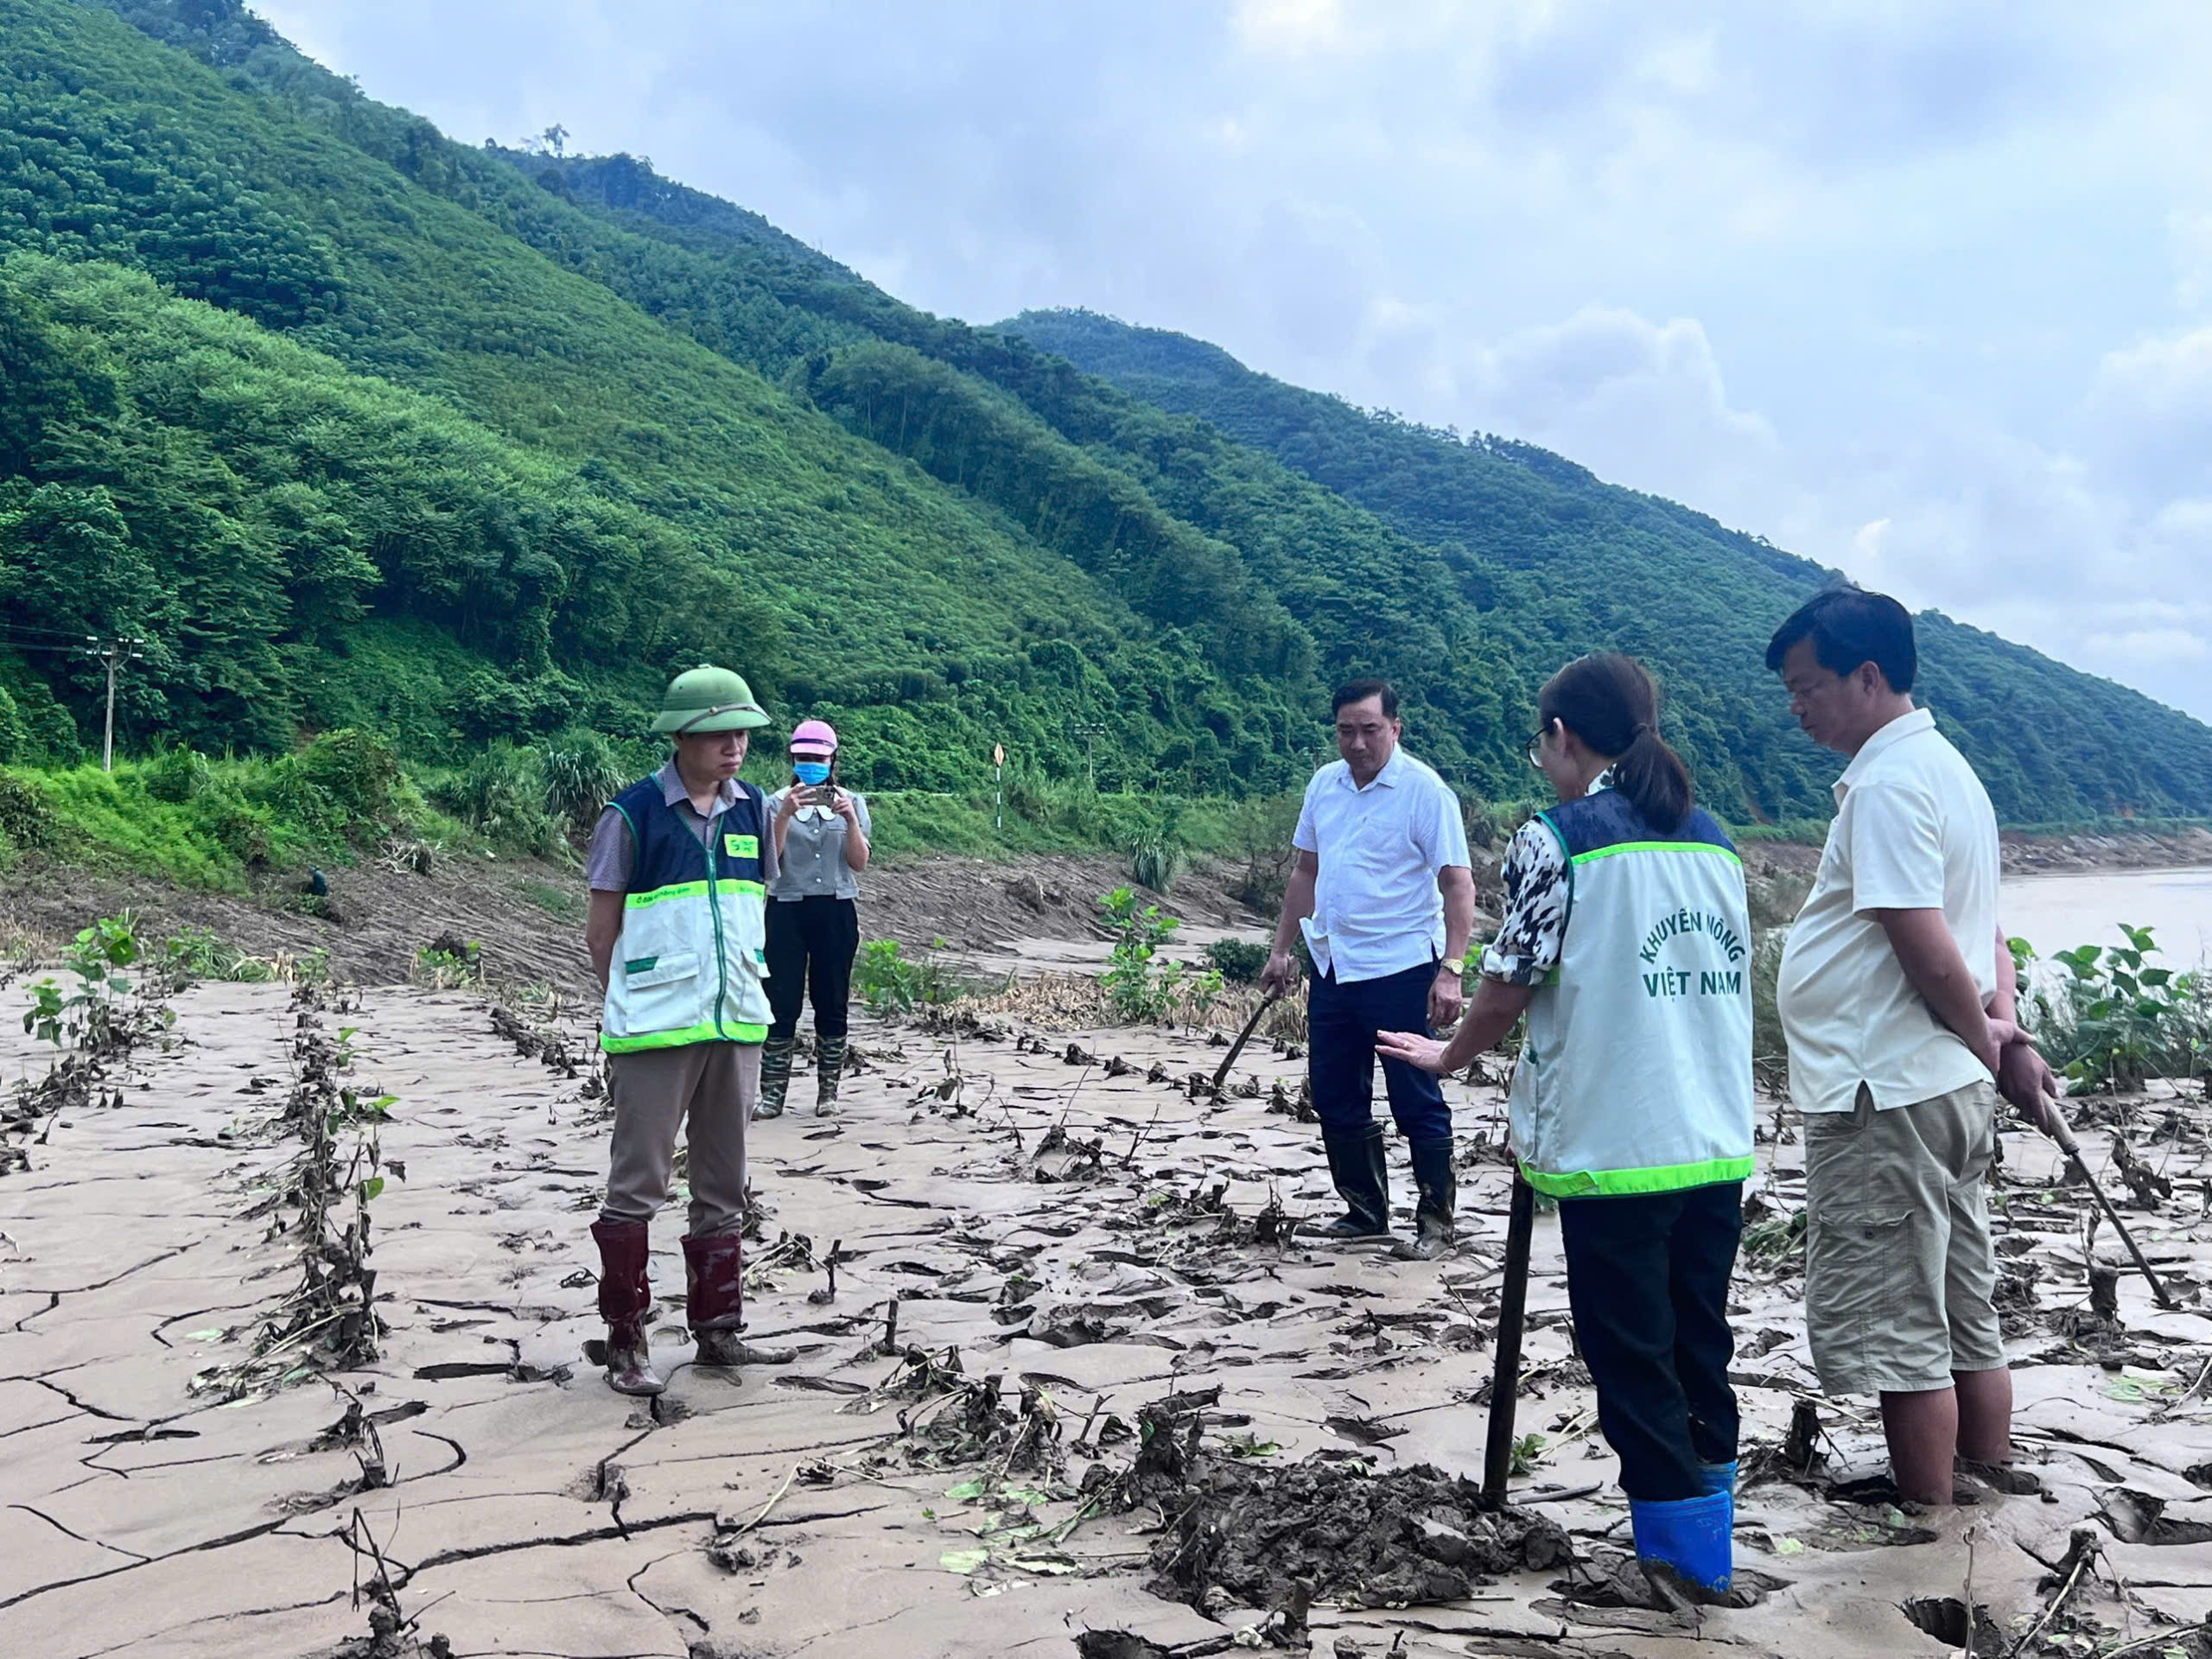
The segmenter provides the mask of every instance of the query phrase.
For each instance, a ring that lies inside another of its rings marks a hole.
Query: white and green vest
[[[741,784],[737,801],[716,817],[706,843],[665,798],[658,778],[647,778],[622,792],[613,804],[630,827],[638,850],[603,1007],[601,1045],[615,1053],[715,1041],[764,1042],[771,1014],[765,986],[765,904],[760,840],[769,828],[760,791]]]
[[[1570,860],[1570,899],[1560,962],[1532,1000],[1510,1098],[1512,1142],[1528,1182],[1554,1197],[1601,1197],[1667,1192],[1745,1179],[1753,1170],[1751,936],[1741,863],[1724,830],[1700,809],[1672,836],[1657,837],[1623,795],[1608,788],[1541,815]]]

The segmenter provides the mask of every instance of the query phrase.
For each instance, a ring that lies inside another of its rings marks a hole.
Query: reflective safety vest
[[[629,825],[637,856],[609,974],[602,1020],[601,1046],[614,1053],[715,1041],[762,1043],[772,1015],[765,988],[765,890],[762,880],[761,837],[769,833],[765,799],[756,788],[740,783],[737,801],[715,817],[706,843],[677,807],[668,804],[657,775],[629,786],[612,804]]]
[[[1569,906],[1560,962],[1533,998],[1510,1098],[1512,1143],[1528,1182],[1554,1197],[1613,1196],[1674,1191],[1745,1179],[1753,1170],[1751,936],[1742,864],[1724,830],[1699,809],[1671,836],[1659,837],[1624,795],[1610,787],[1539,815],[1569,858]]]

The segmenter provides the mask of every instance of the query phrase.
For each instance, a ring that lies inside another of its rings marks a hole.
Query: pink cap
[[[804,750],[825,755],[834,754],[838,747],[838,738],[833,728],[826,721],[817,719],[802,721],[794,730],[787,742],[786,747],[791,753]]]

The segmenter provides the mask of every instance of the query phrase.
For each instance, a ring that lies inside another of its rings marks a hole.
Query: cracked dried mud
[[[2127,1183],[2131,1224],[2183,1303],[2163,1313],[2133,1274],[2042,1143],[2008,1133],[1999,1199],[2021,1455],[2012,1471],[1961,1475],[1969,1506],[1910,1515],[1881,1500],[1879,1435],[1866,1402],[1812,1402],[1790,1217],[1802,1205],[1801,1149],[1786,1112],[1767,1122],[1733,1312],[1748,1440],[1737,1558],[1764,1594],[1691,1623],[1618,1591],[1627,1517],[1568,1333],[1555,1224],[1539,1221],[1520,1422],[1529,1461],[1507,1516],[1482,1515],[1462,1478],[1478,1475],[1507,1196],[1497,1086],[1450,1084],[1462,1141],[1461,1244],[1438,1263],[1320,1247],[1291,1224],[1333,1214],[1314,1131],[1294,1107],[1304,1064],[1262,1033],[1218,1100],[1192,1095],[1221,1052],[1213,1033],[1065,1028],[1005,1008],[950,1029],[862,1020],[842,1116],[758,1123],[749,1142],[760,1229],[747,1264],[748,1338],[798,1351],[793,1365],[709,1375],[687,1364],[677,1209],[656,1224],[654,1351],[672,1385],[652,1404],[616,1397],[583,1353],[597,1327],[588,1223],[603,1175],[606,1127],[586,1027],[456,992],[371,988],[316,1015],[358,1099],[393,1098],[373,1129],[384,1185],[357,1212],[352,1139],[317,1143],[287,1106],[314,1065],[288,987],[202,985],[173,998],[176,1027],[54,1109],[8,1119],[0,1224],[0,1645],[10,1655],[315,1656],[460,1655],[774,1656],[1204,1653],[1306,1640],[1317,1654],[1688,1655],[1694,1641],[1764,1655],[1897,1656],[1996,1650],[2208,1656],[2196,1626],[2212,1607],[2212,1235],[2204,1101],[2171,1091],[2095,1109],[2082,1138],[2105,1169],[2118,1133],[2158,1178]],[[17,987],[0,1040],[9,1098],[49,1061],[16,1031]],[[1393,1146],[1401,1231],[1412,1184]]]

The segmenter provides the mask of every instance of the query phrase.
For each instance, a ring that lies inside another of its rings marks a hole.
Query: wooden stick
[[[2134,1263],[2150,1286],[2160,1307],[2171,1310],[2178,1306],[2152,1268],[2116,1209],[2082,1156],[2079,1144],[2061,1115],[2056,1097],[2046,1097],[2046,1110],[2055,1128],[2050,1137],[2084,1179],[2099,1205],[2114,1226]]]
[[[1504,1506],[1512,1458],[1517,1390],[1533,1227],[1535,1192],[1516,1170],[1514,1174],[1488,1425],[1483,1493],[1485,1503],[1495,1509]]]
[[[1282,998],[1283,993],[1276,992],[1267,995],[1248,1020],[1214,1074],[1211,1082],[1211,1090],[1217,1096],[1220,1094],[1230,1069],[1249,1041],[1261,1020]]]

